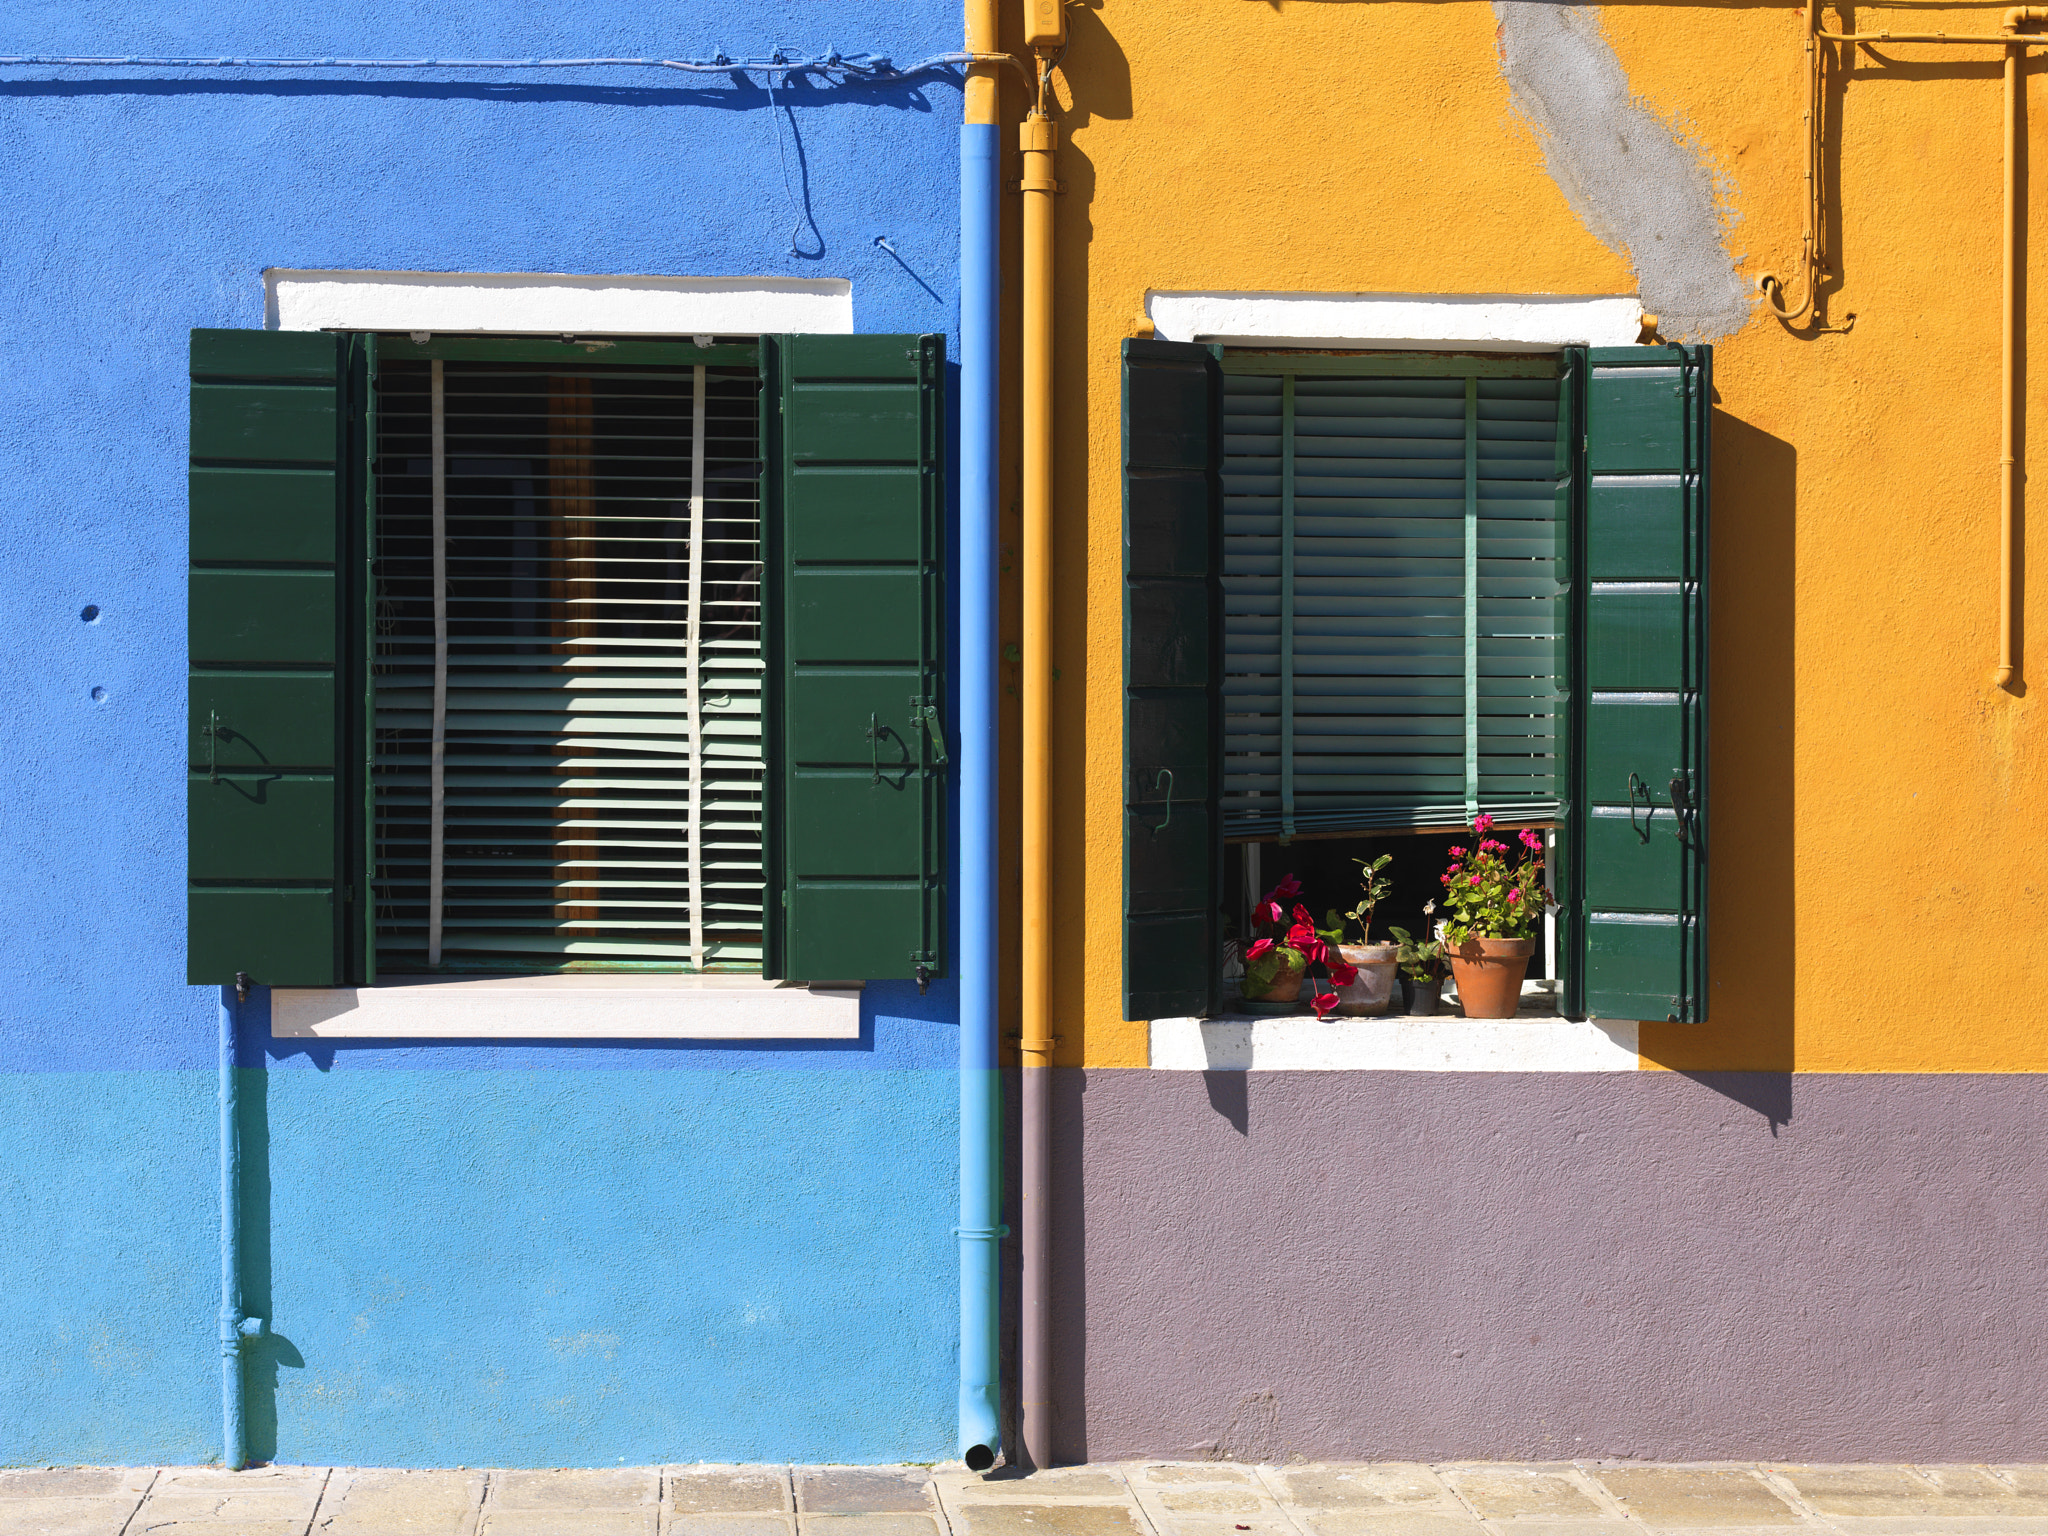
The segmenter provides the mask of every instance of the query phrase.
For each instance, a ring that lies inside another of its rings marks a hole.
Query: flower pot
[[[1357,969],[1357,978],[1351,985],[1334,987],[1339,1001],[1336,1012],[1346,1015],[1380,1015],[1390,1011],[1394,983],[1397,972],[1398,945],[1389,944],[1338,945],[1342,960]]]
[[[1410,1016],[1435,1016],[1440,1010],[1442,978],[1419,980],[1404,976],[1401,980],[1405,1009]]]
[[[1306,971],[1306,961],[1298,961],[1291,966],[1278,970],[1265,988],[1258,987],[1251,977],[1248,964],[1246,973],[1240,982],[1240,992],[1245,1001],[1252,1003],[1291,1004],[1298,1001]]]
[[[1448,954],[1464,1017],[1470,1018],[1501,1019],[1513,1017],[1519,1008],[1521,986],[1534,950],[1534,938],[1469,938]]]

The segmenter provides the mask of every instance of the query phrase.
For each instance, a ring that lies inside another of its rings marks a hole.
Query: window
[[[188,979],[324,987],[428,970],[755,969],[774,979],[847,981],[940,975],[945,751],[939,386],[944,358],[939,337],[801,336],[703,346],[668,341],[195,331],[192,356]]]
[[[1703,348],[1566,349],[1555,357],[1232,352],[1193,344],[1134,341],[1125,344],[1126,1017],[1208,1014],[1217,1006],[1223,839],[1454,825],[1480,809],[1523,824],[1554,820],[1564,1008],[1601,1017],[1699,1019],[1705,1012],[1705,523],[1710,352]]]
[[[761,965],[761,652],[757,372],[753,368],[605,364],[602,353],[559,363],[398,360],[387,342],[376,382],[374,740],[376,945],[384,968],[523,970],[649,963],[754,971]]]

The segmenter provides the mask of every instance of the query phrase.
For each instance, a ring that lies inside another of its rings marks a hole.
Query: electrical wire
[[[767,57],[728,57],[720,50],[709,59],[673,59],[621,57],[496,59],[401,59],[206,57],[0,55],[0,67],[97,68],[235,68],[278,69],[454,70],[644,68],[694,73],[761,74],[821,73],[864,82],[894,81],[976,62],[988,62],[990,56],[961,52],[938,54],[899,69],[887,56],[867,53],[846,56],[831,48],[821,55],[790,57],[779,50]]]

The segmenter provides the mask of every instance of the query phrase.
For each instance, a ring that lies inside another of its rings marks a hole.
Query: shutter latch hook
[[[1649,824],[1654,815],[1655,807],[1651,792],[1636,772],[1630,772],[1628,784],[1628,802],[1631,827],[1643,844],[1650,842],[1651,833]],[[1643,823],[1639,825],[1636,819],[1636,798],[1639,791],[1642,796],[1646,813]]]
[[[1674,835],[1682,844],[1688,843],[1687,828],[1687,819],[1697,813],[1689,802],[1689,793],[1686,781],[1683,777],[1673,777],[1669,782],[1669,790],[1678,825]]]
[[[930,975],[930,971],[926,963],[920,959],[915,968],[915,977],[920,995],[926,995]]]

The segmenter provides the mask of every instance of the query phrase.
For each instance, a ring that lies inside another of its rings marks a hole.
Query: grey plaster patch
[[[1659,317],[1660,333],[1668,339],[1710,342],[1732,333],[1747,321],[1754,301],[1737,274],[1727,246],[1713,179],[1695,152],[1633,94],[1622,65],[1601,30],[1597,7],[1544,0],[1494,0],[1502,62],[1515,109],[1536,134],[1550,173],[1589,232],[1632,262],[1644,308]]]

